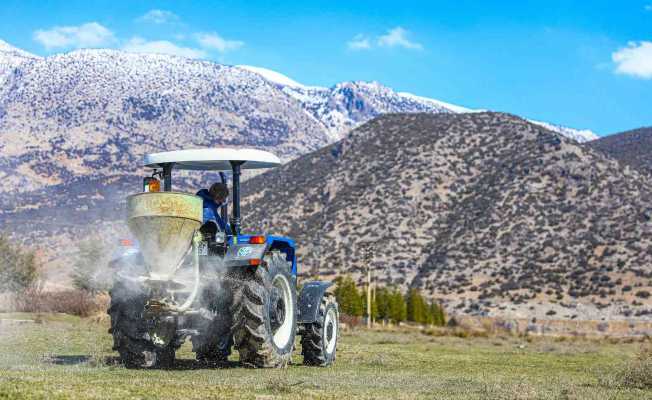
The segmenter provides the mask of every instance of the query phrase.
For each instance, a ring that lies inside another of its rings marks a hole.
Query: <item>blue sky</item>
[[[304,84],[328,86],[343,80],[376,80],[399,91],[406,91],[469,107],[511,112],[526,117],[592,130],[602,135],[652,124],[652,0],[632,1],[431,1],[427,2],[365,1],[301,1],[278,4],[253,0],[244,2],[220,1],[47,1],[3,0],[0,4],[0,39],[39,55],[58,53],[82,47],[106,47],[170,53],[231,64],[247,64],[276,70]]]

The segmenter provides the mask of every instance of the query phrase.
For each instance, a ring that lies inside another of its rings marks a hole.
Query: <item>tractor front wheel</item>
[[[314,323],[303,324],[301,328],[301,343],[303,358],[303,364],[313,366],[327,366],[333,363],[335,359],[337,342],[339,333],[339,312],[337,302],[332,294],[325,294],[321,301],[317,319]]]
[[[276,252],[271,252],[264,257],[262,265],[242,272],[235,290],[232,312],[234,324],[233,329],[234,341],[242,363],[252,367],[272,367],[281,368],[286,366],[290,361],[294,345],[297,322],[297,297],[289,266],[283,254]]]

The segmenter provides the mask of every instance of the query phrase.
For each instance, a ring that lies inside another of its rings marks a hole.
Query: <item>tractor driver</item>
[[[214,237],[218,227],[222,232],[229,233],[229,228],[226,222],[222,219],[220,211],[221,208],[226,205],[226,201],[229,194],[228,188],[226,184],[218,182],[213,184],[209,189],[201,189],[195,194],[203,199],[203,222],[204,224],[201,229],[202,233],[206,234],[207,233]]]

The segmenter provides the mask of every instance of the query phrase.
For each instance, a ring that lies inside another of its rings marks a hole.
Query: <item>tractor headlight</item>
[[[224,232],[217,232],[215,236],[215,242],[218,243],[224,243],[225,241],[225,236]]]

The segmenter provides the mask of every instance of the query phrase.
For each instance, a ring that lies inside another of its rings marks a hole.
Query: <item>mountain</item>
[[[239,68],[175,57],[151,54],[137,54],[108,50],[82,50],[21,63],[0,88],[0,191],[5,193],[30,191],[91,176],[116,176],[140,173],[139,165],[144,153],[169,149],[223,145],[273,148],[277,154],[286,159],[317,149],[331,140],[322,124],[306,112],[298,103],[258,75]]]
[[[602,151],[619,160],[624,164],[638,169],[648,175],[652,175],[652,127],[641,128],[610,135],[585,144],[592,148]]]
[[[540,126],[511,115],[485,112],[460,114],[387,114],[358,127],[342,140],[247,181],[245,187],[244,223],[248,228],[290,235],[298,241],[300,266],[306,275],[332,275],[350,272],[362,278],[364,243],[369,243],[375,253],[371,261],[377,281],[383,285],[420,288],[428,295],[441,299],[449,309],[469,314],[606,319],[649,315],[652,268],[652,182],[634,169],[623,169],[616,160]]]
[[[479,112],[485,110],[475,110],[428,98],[404,92],[395,92],[377,82],[356,81],[339,83],[329,88],[303,85],[277,72],[262,68],[243,65],[239,67],[258,74],[275,85],[302,104],[304,108],[325,125],[333,137],[339,139],[349,130],[379,115],[389,113],[415,113],[419,112],[442,113],[460,113]],[[579,130],[545,122],[530,120],[534,123],[573,139],[579,142],[585,142],[597,139],[597,135],[589,130]]]
[[[82,50],[40,58],[1,42],[0,50],[4,80],[0,90],[0,198],[30,192],[92,176],[118,176],[138,174],[139,161],[146,152],[193,147],[205,147],[221,145],[258,147],[271,150],[288,160],[340,139],[352,128],[381,114],[395,112],[421,112],[440,113],[467,112],[471,110],[434,100],[394,91],[376,82],[342,82],[330,88],[304,86],[277,73],[259,68],[231,66],[164,55],[130,53],[113,50]]]

